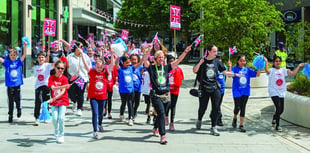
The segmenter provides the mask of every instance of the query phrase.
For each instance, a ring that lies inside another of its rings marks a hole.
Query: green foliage
[[[299,59],[301,59],[306,54],[310,54],[310,52],[306,52],[310,50],[310,23],[306,21],[304,22],[292,23],[288,25],[287,29],[289,29],[283,33],[286,35],[286,45],[288,49],[289,47],[290,52],[294,52],[296,54],[296,58]]]
[[[282,15],[280,11],[276,10],[275,6],[264,0],[195,0],[191,1],[193,5],[193,9],[197,11],[197,13],[203,12],[203,17],[194,21],[191,25],[196,32],[200,32],[204,34],[203,46],[205,47],[209,44],[214,44],[226,51],[234,44],[237,48],[239,53],[245,54],[248,60],[252,60],[254,53],[259,51],[263,43],[267,47],[270,43],[268,39],[269,34],[274,31],[284,31],[283,25],[284,25],[281,15]]]
[[[310,87],[309,89],[310,84],[310,80],[304,75],[302,73],[298,73],[296,77],[296,78],[293,79],[292,82],[288,88],[288,90],[293,92],[296,91],[299,95],[310,96]]]
[[[188,0],[177,1],[173,0],[143,0],[145,1],[137,0],[123,0],[122,7],[118,14],[118,17],[123,20],[129,20],[138,23],[150,25],[154,25],[151,27],[145,28],[139,28],[129,25],[125,25],[121,23],[115,23],[115,27],[123,29],[129,29],[130,35],[134,34],[134,37],[142,37],[147,35],[149,31],[153,30],[171,32],[169,18],[170,20],[170,5],[176,5],[181,7],[181,27],[182,32],[188,32],[188,28],[191,21],[199,17],[191,8],[189,4]]]

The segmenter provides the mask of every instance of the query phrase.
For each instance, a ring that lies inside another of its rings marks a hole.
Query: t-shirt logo
[[[95,83],[95,87],[98,91],[99,90],[103,89],[104,84],[102,83],[104,82],[98,81]]]
[[[158,79],[159,84],[161,85],[165,85],[166,81],[166,78],[164,77],[162,77],[161,82],[159,78]]]
[[[172,85],[174,84],[174,77],[172,76],[170,77],[169,78],[169,84]]]
[[[40,74],[39,76],[38,74],[38,79],[39,81],[43,81],[44,79],[44,75]]]
[[[278,86],[282,86],[282,85],[284,81],[282,79],[278,79],[276,82],[277,87]]]
[[[221,80],[225,78],[224,77],[223,74],[220,74],[219,76],[219,80],[220,78]]]
[[[126,83],[130,83],[132,80],[133,79],[129,76],[125,76],[125,81]]]
[[[17,77],[17,72],[18,74],[17,70],[13,70],[10,72],[10,76],[14,78]]]
[[[138,76],[135,74],[133,74],[133,81],[137,81],[138,80]]]
[[[214,78],[215,74],[215,71],[212,69],[208,69],[206,73],[207,77],[210,78]]]
[[[248,82],[247,81],[246,77],[240,77],[240,81],[239,79],[240,83],[240,84],[244,85]]]

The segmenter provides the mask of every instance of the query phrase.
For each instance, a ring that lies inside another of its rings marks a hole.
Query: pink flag
[[[44,21],[44,35],[51,36],[55,36],[56,28],[56,20],[54,19],[45,18]]]
[[[232,55],[235,53],[237,53],[237,51],[236,46],[231,47],[233,48],[229,48],[229,54]]]
[[[128,36],[129,32],[128,31],[123,29],[122,32],[121,38],[126,41],[128,40]]]
[[[180,30],[181,28],[181,8],[178,6],[170,5],[170,27],[171,29],[175,29]]]
[[[159,42],[158,37],[158,32],[157,32],[154,37],[152,43],[154,44]]]

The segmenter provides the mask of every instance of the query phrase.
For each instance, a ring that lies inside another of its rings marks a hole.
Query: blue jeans
[[[55,131],[55,134],[59,136],[64,136],[64,122],[65,118],[66,106],[62,105],[60,106],[53,106],[52,109],[52,120]]]
[[[106,100],[99,100],[91,98],[90,101],[90,103],[92,111],[92,117],[93,131],[96,132],[98,131],[98,125],[101,126],[102,126],[103,114],[104,107],[106,103]]]
[[[157,113],[157,117],[154,125],[154,128],[159,128],[159,132],[161,136],[165,135],[166,134],[165,127],[165,109],[162,101],[159,97],[155,96],[151,96],[151,101]]]

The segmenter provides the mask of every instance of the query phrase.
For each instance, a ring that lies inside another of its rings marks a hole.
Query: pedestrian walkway
[[[52,123],[42,123],[38,126],[33,126],[34,122],[33,112],[34,108],[34,78],[26,78],[22,90],[23,113],[20,119],[15,118],[12,124],[8,124],[6,87],[0,83],[0,151],[5,152],[72,152],[76,153],[83,152],[103,152],[112,153],[116,152],[125,153],[164,153],[168,152],[187,153],[204,153],[208,152],[220,153],[224,152],[233,153],[263,153],[273,153],[277,152],[282,153],[289,153],[310,152],[310,129],[300,127],[281,120],[281,124],[284,130],[282,133],[276,132],[271,128],[271,119],[274,110],[272,100],[267,97],[267,88],[252,88],[252,95],[249,99],[247,107],[245,125],[247,132],[241,134],[238,130],[231,127],[232,118],[233,102],[231,94],[231,89],[226,89],[222,108],[223,114],[224,127],[219,128],[221,135],[217,137],[210,135],[210,121],[209,116],[210,110],[209,107],[204,117],[201,130],[195,130],[195,124],[197,117],[198,103],[198,99],[189,95],[189,91],[192,87],[195,76],[192,72],[192,65],[180,65],[183,70],[185,79],[184,84],[181,88],[176,110],[175,125],[176,131],[172,132],[167,130],[168,143],[165,145],[159,145],[159,137],[152,137],[152,126],[145,123],[146,119],[144,102],[140,103],[138,115],[133,126],[128,126],[126,122],[119,122],[119,115],[120,99],[116,90],[114,96],[112,113],[113,119],[104,119],[104,132],[99,134],[99,139],[95,141],[92,137],[92,130],[90,106],[89,102],[85,102],[83,116],[79,117],[72,113],[70,105],[67,110],[65,124],[65,142],[62,144],[57,144],[53,135],[53,127]]]

